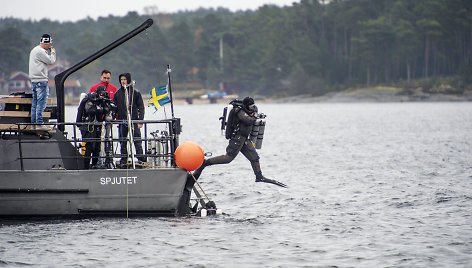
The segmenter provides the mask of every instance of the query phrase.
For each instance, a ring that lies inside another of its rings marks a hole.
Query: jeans
[[[35,123],[42,124],[43,122],[43,113],[46,107],[47,101],[49,94],[49,89],[47,81],[42,81],[40,82],[32,82],[32,89],[33,97],[31,109],[31,123]]]

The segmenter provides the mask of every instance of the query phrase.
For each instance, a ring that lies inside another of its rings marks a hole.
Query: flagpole
[[[171,108],[171,114],[173,119],[175,118],[174,116],[173,99],[171,84],[171,80],[170,75],[171,71],[170,64],[167,64],[167,68],[168,82],[168,87],[170,100]]]

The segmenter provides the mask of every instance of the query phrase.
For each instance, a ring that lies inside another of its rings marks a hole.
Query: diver
[[[90,169],[90,160],[92,160],[92,167],[96,168],[99,160],[101,140],[101,134],[102,126],[97,123],[107,121],[111,121],[113,117],[113,112],[117,110],[115,106],[108,97],[108,94],[103,86],[99,86],[95,92],[89,93],[82,100],[79,105],[76,121],[79,126],[83,140],[86,141],[84,159],[84,169]]]
[[[245,97],[242,102],[242,104],[233,108],[229,115],[227,130],[227,138],[229,139],[229,143],[226,149],[226,154],[207,159],[205,159],[202,165],[193,174],[194,178],[198,179],[205,167],[218,164],[228,164],[241,152],[250,162],[253,170],[256,177],[255,181],[260,182],[271,183],[283,187],[287,187],[285,184],[275,180],[264,177],[261,170],[259,161],[260,157],[256,151],[255,146],[249,138],[253,126],[256,120],[262,120],[257,118],[257,108],[252,97]]]

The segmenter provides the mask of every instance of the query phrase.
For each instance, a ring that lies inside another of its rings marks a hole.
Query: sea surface
[[[256,183],[249,162],[240,154],[231,164],[207,167],[199,181],[207,194],[224,214],[215,217],[199,218],[105,218],[82,220],[56,220],[29,222],[0,222],[0,266],[5,267],[298,267],[472,267],[472,103],[361,103],[267,104],[261,103],[258,110],[268,115],[263,146],[259,152],[264,175],[281,181],[290,186],[286,189],[263,183]],[[224,103],[209,105],[174,105],[175,115],[182,118],[183,131],[181,141],[195,141],[214,156],[224,153],[227,142],[220,134],[219,121]],[[155,113],[149,109],[146,119],[163,119],[164,110]],[[67,107],[67,118],[72,122],[75,117],[76,107]],[[167,104],[165,113],[170,117],[171,111]]]

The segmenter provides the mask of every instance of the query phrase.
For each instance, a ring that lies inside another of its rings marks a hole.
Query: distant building
[[[48,69],[48,74],[49,78],[53,80],[56,75],[66,70],[66,69],[63,64],[63,63],[66,64],[68,63],[61,61],[58,60],[54,65],[49,68]]]
[[[80,94],[85,91],[81,88],[81,84],[79,80],[75,79],[67,79],[64,84],[64,95],[67,97],[73,97],[80,96]],[[55,91],[55,80],[50,79],[48,83],[48,86],[52,89],[54,89],[54,94],[51,95],[56,96]]]
[[[27,73],[20,71],[16,71],[7,78],[7,75],[3,73],[0,73],[0,94],[8,95],[15,92],[22,92],[31,93],[32,84]],[[62,61],[58,60],[54,65],[49,68],[48,72],[49,78],[48,85],[50,89],[50,96],[56,96],[55,85],[54,79],[56,75],[66,70],[66,68],[70,64],[66,61]],[[76,97],[80,95],[84,91],[81,87],[81,82],[77,79],[66,79],[64,86],[64,92],[66,97]]]
[[[32,85],[28,75],[24,72],[18,71],[12,74],[9,79],[5,79],[4,77],[0,76],[0,95],[3,94],[8,95],[12,93],[18,92],[22,92],[31,93]],[[64,93],[66,97],[76,97],[80,95],[83,91],[81,83],[78,79],[67,79],[64,84]],[[49,76],[53,78],[48,80],[48,84],[50,91],[50,96],[56,96],[54,76]],[[53,72],[57,71],[61,69],[54,69]]]
[[[51,95],[56,96],[55,87],[55,79],[54,81],[55,76],[66,70],[69,67],[64,67],[69,65],[68,61],[64,61],[58,60],[53,66],[49,68],[48,73],[49,77],[48,86],[50,87],[51,91]],[[81,82],[77,79],[67,79],[64,84],[64,93],[65,97],[75,97],[80,95],[80,94],[85,91],[81,88]]]
[[[10,94],[16,92],[24,92],[29,93],[31,90],[31,86],[32,88],[31,82],[27,73],[19,71],[17,71],[12,74],[8,80],[7,92],[5,93]]]

